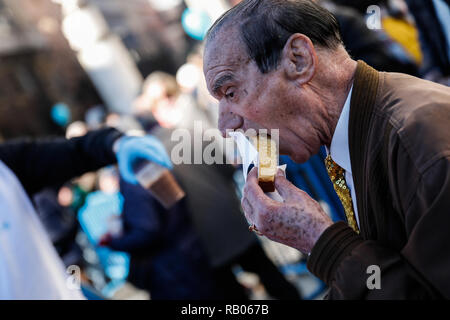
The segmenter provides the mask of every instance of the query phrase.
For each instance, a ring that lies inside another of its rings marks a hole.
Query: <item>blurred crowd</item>
[[[170,209],[166,209],[142,186],[128,183],[121,178],[117,167],[112,166],[88,173],[71,181],[44,189],[33,195],[33,201],[41,220],[57,251],[67,267],[75,265],[80,267],[84,294],[89,298],[112,298],[126,284],[131,284],[135,290],[143,290],[153,299],[250,299],[254,298],[295,299],[307,298],[300,285],[289,276],[285,265],[304,265],[305,257],[299,254],[284,261],[275,258],[278,249],[288,255],[293,253],[286,248],[265,246],[263,239],[250,231],[241,209],[239,195],[243,182],[238,165],[182,165],[174,165],[173,173],[187,196]],[[358,1],[346,0],[320,1],[339,21],[345,47],[353,58],[363,60],[380,71],[400,72],[450,85],[450,5],[448,0],[382,0]],[[139,93],[123,112],[113,110],[101,101],[84,106],[84,112],[74,111],[73,105],[54,103],[49,116],[68,139],[81,136],[92,130],[106,126],[113,127],[131,136],[153,135],[161,141],[169,152],[173,146],[170,137],[174,129],[181,128],[193,130],[194,121],[202,121],[203,129],[215,128],[218,115],[216,102],[207,92],[202,69],[202,42],[191,35],[184,45],[184,62],[165,67],[167,62],[162,59],[161,68],[140,68],[143,80]],[[329,182],[311,180],[311,171],[320,172],[312,158],[309,164],[299,165],[283,157],[288,166],[287,175],[291,181],[312,195],[326,207],[335,220],[344,218],[342,209],[332,194],[321,190],[330,188]],[[89,234],[96,223],[106,224],[106,232],[98,239],[93,239]],[[243,277],[247,273],[255,275],[258,281]],[[221,1],[228,7],[240,1]],[[168,55],[176,60],[183,54]],[[306,273],[299,268],[296,272],[300,275]],[[164,48],[176,47],[176,42]],[[234,157],[224,153],[222,157]],[[96,220],[89,224],[85,220]]]

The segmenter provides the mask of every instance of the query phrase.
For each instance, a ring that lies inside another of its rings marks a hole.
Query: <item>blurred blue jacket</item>
[[[212,276],[206,255],[192,227],[186,207],[186,202],[182,200],[169,210],[164,209],[151,195],[148,191],[138,185],[133,185],[121,180],[120,185],[121,192],[124,198],[124,205],[122,215],[124,231],[122,237],[113,239],[109,245],[112,249],[130,253],[130,271],[128,280],[136,286],[149,291],[152,299],[166,299],[170,300],[193,299],[205,299],[216,298],[215,294]]]

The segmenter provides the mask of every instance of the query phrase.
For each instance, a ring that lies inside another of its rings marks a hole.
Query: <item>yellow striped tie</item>
[[[345,170],[333,161],[330,155],[328,155],[325,160],[325,165],[329,176],[333,184],[333,186],[344,208],[347,219],[349,225],[355,232],[359,233],[358,226],[356,222],[351,195],[348,187],[345,180]]]

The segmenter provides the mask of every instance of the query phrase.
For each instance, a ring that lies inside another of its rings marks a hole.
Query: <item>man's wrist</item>
[[[307,266],[311,273],[312,273],[327,284],[329,284],[334,277],[335,272],[341,261],[358,245],[363,242],[363,238],[355,232],[344,221],[340,221],[333,224],[322,233],[312,249],[308,259]]]
[[[334,224],[331,220],[327,220],[327,221],[321,224],[319,228],[320,228],[317,232],[316,236],[311,247],[310,252],[311,253],[315,245],[316,245],[320,238],[326,230]]]

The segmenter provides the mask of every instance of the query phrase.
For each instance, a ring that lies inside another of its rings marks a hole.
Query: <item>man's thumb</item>
[[[290,182],[286,179],[283,171],[279,169],[275,177],[275,187],[276,189],[284,200],[288,200],[293,198],[294,196],[295,190],[295,186]]]

